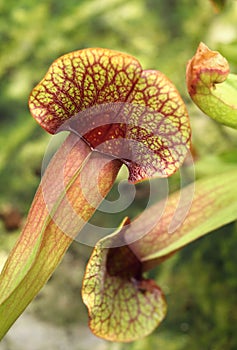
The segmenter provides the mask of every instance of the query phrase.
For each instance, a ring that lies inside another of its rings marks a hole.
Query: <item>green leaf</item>
[[[61,260],[68,247],[79,231],[90,218],[98,206],[101,200],[109,191],[115,179],[121,164],[118,160],[106,161],[105,167],[100,171],[98,183],[94,175],[105,162],[102,155],[92,154],[89,147],[75,135],[70,135],[66,140],[52,160],[43,178],[34,200],[24,229],[18,241],[9,256],[0,276],[0,340],[7,331],[47,281]],[[91,180],[87,187],[81,185],[82,176],[88,176]],[[97,185],[100,191],[100,196],[97,195]],[[62,173],[63,168],[63,179],[58,175]]]
[[[212,118],[221,123],[232,128],[237,128],[237,75],[229,74],[229,66],[227,60],[219,53],[215,51],[211,51],[205,44],[200,43],[196,53],[187,66],[187,72],[186,74],[188,91],[192,99],[202,111]]]

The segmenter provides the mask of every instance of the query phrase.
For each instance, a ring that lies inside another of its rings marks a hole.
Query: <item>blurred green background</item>
[[[193,55],[200,41],[204,42],[211,48],[220,51],[229,61],[232,72],[237,72],[237,1],[232,0],[226,1],[223,10],[218,13],[208,0],[53,0],[0,0],[0,267],[17,238],[40,180],[42,159],[50,138],[35,122],[28,111],[27,101],[31,90],[43,77],[52,61],[67,52],[88,47],[105,47],[129,53],[137,57],[146,69],[151,68],[161,70],[175,83],[188,107],[193,131],[193,148],[195,153],[197,178],[224,171],[234,166],[237,161],[237,140],[235,131],[218,125],[200,112],[190,101],[185,84],[185,71],[187,62]],[[62,349],[82,350],[87,349],[93,344],[97,349],[122,350],[130,349],[135,350],[160,349],[173,350],[190,349],[232,350],[237,349],[237,280],[236,276],[237,258],[237,224],[233,223],[190,245],[151,273],[166,294],[168,305],[168,315],[162,325],[148,338],[129,344],[113,344],[92,337],[87,329],[87,313],[81,301],[80,288],[85,264],[89,256],[90,249],[77,243],[73,244],[59,267],[47,285],[27,310],[32,320],[36,319],[46,325],[44,336],[50,338],[50,324],[57,328],[58,339],[65,336],[65,330],[78,340],[65,345]],[[35,336],[34,322],[27,325],[20,318],[3,342],[0,349],[25,349]],[[134,216],[144,205],[143,200],[146,196],[146,184],[138,185],[139,199],[129,208],[129,215]],[[98,214],[94,220],[103,221],[117,225],[121,217],[100,218]],[[170,178],[170,189],[178,187],[178,176]],[[34,349],[44,349],[46,340],[41,337]],[[50,349],[54,349],[52,342]]]

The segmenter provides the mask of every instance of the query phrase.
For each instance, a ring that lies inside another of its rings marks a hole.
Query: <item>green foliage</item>
[[[231,224],[223,228],[218,230],[209,237],[206,237],[199,241],[194,243],[181,252],[179,261],[176,260],[171,273],[168,284],[172,292],[167,300],[171,302],[170,307],[170,314],[167,319],[167,324],[163,327],[174,328],[179,324],[179,335],[186,334],[187,346],[197,350],[201,348],[206,348],[207,344],[215,344],[215,349],[235,349],[237,343],[235,334],[237,314],[235,306],[236,304],[236,266],[237,260],[235,252],[237,233],[236,224]],[[199,339],[195,343],[194,339]],[[179,303],[176,302],[178,297]]]

